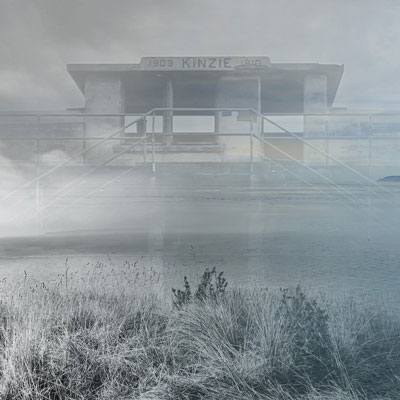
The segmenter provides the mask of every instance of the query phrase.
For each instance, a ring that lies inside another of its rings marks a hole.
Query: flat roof
[[[67,64],[67,71],[83,93],[86,77],[95,73],[116,74],[124,78],[139,74],[148,77],[162,73],[173,76],[177,80],[182,73],[186,78],[191,75],[200,76],[207,81],[207,77],[224,76],[255,74],[260,76],[262,80],[275,79],[303,79],[306,75],[311,73],[327,75],[327,90],[328,104],[332,105],[335,97],[343,74],[344,66],[336,64],[302,63],[272,63],[268,57],[264,56],[195,56],[188,57],[142,57],[140,63],[126,64]]]

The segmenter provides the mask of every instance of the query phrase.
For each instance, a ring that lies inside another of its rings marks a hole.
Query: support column
[[[247,111],[230,111],[226,112],[219,112],[217,116],[218,133],[232,134],[232,136],[224,136],[220,138],[220,143],[226,145],[225,158],[234,161],[243,161],[248,162],[250,159],[252,145],[254,154],[254,159],[259,156],[258,142],[255,140],[251,144],[250,136],[234,136],[235,133],[239,134],[242,133],[250,134],[251,129],[253,134],[258,135],[260,131],[260,120],[254,113]],[[261,84],[259,76],[246,77],[240,76],[221,78],[218,85],[217,102],[216,101],[217,108],[248,109],[252,109],[259,112],[261,111]]]
[[[304,108],[304,113],[316,114],[320,113],[323,114],[327,112],[327,79],[326,75],[318,74],[313,74],[311,75],[307,75],[304,80],[304,98],[303,102]],[[326,118],[325,116],[305,116],[304,121],[304,131],[306,137],[322,137],[326,136],[325,124]]]
[[[167,78],[164,90],[163,108],[173,108],[173,88],[171,79]],[[173,111],[168,111],[164,113],[163,120],[163,132],[170,135],[173,131]],[[169,145],[173,143],[173,136],[165,136],[163,143]]]
[[[318,74],[310,74],[305,77],[304,82],[304,113],[317,114],[323,114],[327,112],[327,79],[326,75]],[[304,135],[305,139],[310,138],[320,138],[320,140],[313,139],[312,145],[317,147],[324,152],[326,147],[327,127],[327,119],[326,115],[306,115],[304,118]],[[326,161],[326,157],[321,153],[315,150],[306,144],[303,144],[303,161],[310,164],[319,165],[325,165]]]
[[[121,77],[110,74],[100,73],[87,77],[85,84],[85,111],[89,114],[120,114],[124,112],[124,95]],[[87,137],[106,137],[116,132],[123,127],[124,117],[110,117],[100,116],[98,117],[86,117],[86,133]],[[105,161],[113,155],[113,146],[118,142],[114,140],[110,140],[87,152],[85,158],[88,164],[95,165]],[[87,148],[97,142],[91,139],[86,145]]]

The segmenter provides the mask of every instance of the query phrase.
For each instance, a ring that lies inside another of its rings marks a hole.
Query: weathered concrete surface
[[[326,75],[318,74],[308,74],[304,80],[304,113],[326,113],[328,108],[327,97],[327,79]],[[321,137],[326,136],[326,116],[304,116],[304,128],[305,136],[310,137],[316,136],[317,137]]]
[[[103,73],[97,73],[86,78],[85,85],[85,111],[89,114],[120,114],[124,112],[124,98],[123,87],[121,79],[118,75]],[[89,137],[105,137],[113,134],[123,127],[123,117],[86,117],[86,135]],[[85,154],[86,161],[90,164],[98,164],[105,160],[113,156],[113,141],[107,141],[95,149],[91,150]],[[87,147],[94,143],[88,140]]]

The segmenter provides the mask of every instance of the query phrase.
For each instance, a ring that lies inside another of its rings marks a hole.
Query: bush
[[[201,302],[208,300],[216,301],[224,296],[228,284],[222,272],[217,273],[216,269],[214,266],[210,271],[207,267],[205,270],[198,285],[193,298],[192,296],[191,287],[186,276],[184,276],[184,286],[183,290],[172,288],[173,297],[173,304],[175,308],[180,309],[194,300]]]
[[[173,291],[176,310],[167,308],[148,290],[140,294],[132,283],[137,275],[133,266],[127,267],[120,281],[110,284],[114,272],[103,265],[81,290],[76,288],[70,274],[67,285],[51,286],[28,282],[5,294],[1,307],[3,322],[0,327],[0,398],[6,400],[114,400],[118,399],[203,400],[362,400],[400,399],[400,309],[394,302],[379,306],[375,298],[351,298],[329,299],[314,296],[299,286],[278,291],[227,289],[226,279],[214,269],[205,271],[193,293],[188,280],[184,279],[184,289]]]
[[[288,344],[288,351],[290,355],[290,362],[287,366],[284,376],[280,376],[280,383],[284,383],[288,384],[294,388],[296,392],[302,392],[308,389],[311,383],[315,388],[334,380],[333,375],[335,371],[332,354],[333,348],[329,328],[329,319],[327,311],[320,307],[316,300],[308,297],[299,285],[294,288],[281,289],[281,298],[280,305],[277,311],[283,324],[283,329],[287,335],[286,340]]]

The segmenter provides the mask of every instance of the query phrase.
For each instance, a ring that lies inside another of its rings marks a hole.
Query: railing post
[[[253,172],[253,112],[251,112],[249,113],[250,117],[250,171]]]
[[[325,166],[328,166],[329,164],[329,127],[327,119],[325,122],[325,154],[326,152],[325,159]]]
[[[82,158],[82,164],[85,165],[86,161],[86,155],[85,150],[86,152],[87,141],[86,118],[84,118],[83,121],[84,121],[82,127],[83,125],[82,132],[83,133],[82,140],[82,153],[83,151]]]
[[[264,136],[264,118],[260,117],[261,121],[260,119],[260,133],[259,131],[260,137],[262,137]]]
[[[40,181],[39,177],[40,172],[39,165],[40,159],[39,155],[40,147],[39,140],[40,142],[41,122],[41,116],[37,114],[37,120],[36,141],[36,150],[35,165],[36,163],[35,172],[36,177],[35,192],[35,207],[37,215],[37,218],[39,218],[40,208]],[[37,220],[38,229],[39,227],[39,220]]]
[[[371,178],[372,166],[372,138],[370,135],[368,139],[369,141],[369,145],[368,168],[368,173],[370,178]]]
[[[253,172],[253,113],[251,112],[249,113],[250,117],[250,172]]]
[[[155,162],[155,113],[153,110],[152,119],[152,171],[154,174],[156,169]]]
[[[144,163],[146,163],[147,159],[147,116],[144,116],[144,120],[143,118],[144,124]]]

